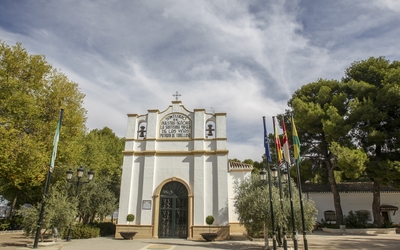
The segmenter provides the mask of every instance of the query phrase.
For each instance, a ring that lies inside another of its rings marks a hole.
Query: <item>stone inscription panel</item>
[[[182,114],[174,113],[175,114],[170,114],[164,118],[161,122],[160,129],[160,138],[190,138],[191,136],[191,121],[187,116]]]

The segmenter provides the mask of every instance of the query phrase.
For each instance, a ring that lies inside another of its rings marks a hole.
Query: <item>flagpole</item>
[[[298,186],[300,202],[301,214],[303,233],[304,250],[308,250],[308,245],[307,234],[305,226],[304,209],[302,189],[300,173],[299,165],[300,153],[299,155],[300,150],[300,145],[297,146],[299,147],[295,153],[296,154],[297,153],[298,155],[294,155],[296,163],[296,168],[298,181]],[[292,123],[292,134],[294,139],[293,142],[293,146],[296,143],[299,143],[298,136],[294,121],[293,116],[291,117]],[[297,141],[295,142],[295,136],[297,137]]]
[[[283,194],[281,172],[281,167],[282,157],[280,153],[279,152],[281,149],[281,145],[276,142],[276,140],[279,140],[279,137],[275,121],[275,116],[272,117],[273,122],[275,141],[275,143],[277,155],[276,161],[277,167],[277,176],[278,182],[279,194],[281,210],[283,211]],[[284,225],[282,228],[283,238],[283,242],[284,250],[287,250],[287,242],[286,229]],[[277,224],[279,241],[279,246],[282,246],[282,241],[280,233],[281,228],[279,224],[278,226]]]
[[[64,110],[65,109],[61,109],[60,115],[55,134],[53,144],[53,149],[51,158],[48,172],[46,180],[45,187],[42,199],[42,203],[38,221],[37,222],[37,226],[34,244],[33,243],[33,248],[38,248],[38,242],[40,234],[43,218],[45,205],[46,203],[46,197],[48,190],[51,178],[51,173],[53,172],[55,159],[56,157],[57,149],[59,134],[61,126]]]
[[[303,235],[304,249],[307,250],[308,250],[308,243],[306,233],[305,223],[304,212],[303,200],[302,195],[302,191],[300,174],[299,165],[297,160],[296,159],[296,164],[298,179],[298,186],[300,202],[301,214],[303,231]]]
[[[291,218],[293,234],[293,238],[294,250],[298,250],[298,241],[296,237],[297,235],[297,231],[295,222],[294,211],[292,187],[291,182],[290,167],[291,163],[290,159],[289,144],[287,136],[286,127],[284,122],[284,118],[282,116],[282,128],[284,133],[283,146],[284,157],[285,159],[284,164],[286,165],[286,169],[285,170],[287,175],[287,179],[289,190],[289,197],[291,212]]]
[[[266,129],[265,116],[263,116],[264,134],[264,143],[266,160],[266,164],[268,176],[269,194],[270,202],[271,220],[272,234],[273,250],[277,250],[277,248],[275,230],[274,212],[273,205],[272,191],[271,180],[271,173],[270,169],[269,162],[271,162],[271,157],[269,147],[269,141],[267,131]]]

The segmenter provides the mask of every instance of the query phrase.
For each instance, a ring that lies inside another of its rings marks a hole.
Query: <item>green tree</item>
[[[229,159],[229,161],[235,162],[239,162],[240,164],[241,161],[239,159],[235,158],[233,159]]]
[[[338,176],[343,175],[350,177],[356,177],[362,174],[365,168],[364,163],[352,164],[348,164],[343,158],[355,154],[354,158],[363,153],[353,145],[350,133],[352,126],[347,120],[349,116],[348,97],[343,90],[347,85],[335,80],[321,80],[305,85],[295,92],[288,104],[293,110],[293,114],[295,115],[296,125],[302,146],[302,157],[312,162],[313,168],[322,168],[326,169],[327,177],[333,196],[336,215],[336,223],[340,226],[343,222],[343,214],[340,201],[340,196],[336,186]],[[339,144],[348,149],[343,149],[337,146]],[[366,159],[363,157],[357,159]]]
[[[368,153],[369,162],[367,165],[366,173],[374,182],[372,207],[374,219],[374,224],[381,226],[383,223],[380,213],[380,186],[389,184],[397,186],[400,186],[400,89],[400,61],[395,61],[391,62],[383,57],[376,58],[372,57],[366,60],[355,62],[347,69],[343,82],[345,82],[347,87],[346,91],[350,99],[349,108],[349,120],[352,126],[351,134],[354,144]]]
[[[271,229],[271,216],[268,183],[261,181],[259,175],[253,174],[251,178],[245,180],[240,183],[236,183],[235,190],[235,208],[239,216],[240,223],[244,225],[247,231],[251,234],[257,234],[264,231],[264,224],[267,225],[267,228]],[[275,183],[272,185],[273,205],[275,222],[275,226],[279,226],[288,230],[288,232],[292,231],[291,216],[288,188],[287,184],[283,183],[283,210],[279,200],[279,190]],[[313,202],[314,201],[305,201],[304,204],[305,226],[307,231],[312,231],[316,219],[317,211]],[[298,189],[294,186],[292,186],[292,195],[295,213],[296,228],[302,231],[300,202]]]
[[[265,159],[262,158],[263,160],[259,162],[257,161],[254,162],[253,167],[252,173],[258,174],[259,173],[261,169],[265,168]]]
[[[117,207],[117,199],[113,193],[108,189],[105,182],[98,182],[94,181],[81,190],[78,197],[78,210],[79,218],[82,219],[83,223],[86,224],[94,222],[95,218],[98,216],[101,218],[108,215],[113,213]]]
[[[336,222],[342,224],[342,213],[340,203],[340,198],[335,187],[338,180],[345,179],[357,179],[365,172],[374,182],[372,211],[374,216],[374,224],[382,226],[382,219],[380,215],[380,185],[391,185],[400,186],[400,140],[400,90],[400,62],[396,61],[390,62],[382,57],[376,58],[372,57],[366,60],[353,63],[346,71],[345,76],[341,82],[332,80],[321,80],[317,82],[308,84],[296,91],[289,103],[293,109],[302,143],[303,158],[311,161],[314,168],[321,166],[326,167],[327,175],[333,194],[336,213]]]
[[[8,200],[12,201],[12,210],[16,205],[20,196],[20,203],[26,202],[33,203],[41,198],[42,183],[45,180],[50,159],[55,130],[61,107],[65,110],[60,139],[56,165],[70,164],[75,161],[79,148],[75,141],[78,136],[85,132],[86,110],[82,107],[84,95],[79,92],[77,84],[72,82],[63,74],[52,68],[43,55],[30,55],[19,43],[14,46],[10,46],[0,40],[0,148],[0,183],[3,194]]]
[[[248,164],[249,164],[253,166],[254,165],[254,161],[251,159],[246,159],[242,162]]]
[[[82,158],[81,163],[89,169],[92,169],[96,174],[96,181],[99,181],[106,185],[108,189],[112,191],[115,197],[119,199],[121,176],[122,171],[121,168],[123,161],[123,154],[125,139],[117,137],[113,131],[109,127],[105,127],[102,129],[96,129],[92,130],[84,137],[83,142],[84,147],[81,153]]]
[[[56,186],[51,188],[46,200],[47,205],[45,211],[42,225],[42,229],[46,230],[43,232],[54,230],[52,229],[57,228],[60,233],[69,227],[71,221],[75,218],[77,205],[76,200],[72,200],[67,196],[63,187],[61,186]],[[34,206],[30,207],[21,207],[17,213],[23,217],[22,224],[24,231],[27,236],[32,236],[35,234],[37,226],[37,219],[39,215],[41,205],[42,204],[38,203]]]

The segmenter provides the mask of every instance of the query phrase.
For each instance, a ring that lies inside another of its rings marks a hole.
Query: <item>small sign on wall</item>
[[[142,203],[142,210],[151,210],[151,200],[143,200]]]

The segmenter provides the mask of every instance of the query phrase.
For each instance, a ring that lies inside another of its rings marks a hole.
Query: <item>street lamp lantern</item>
[[[91,169],[88,173],[88,180],[89,182],[93,179],[94,175],[94,173]]]
[[[288,181],[288,171],[286,167],[283,171],[283,179],[286,181]]]
[[[81,167],[77,169],[77,174],[78,182],[76,183],[78,187],[81,184],[86,183],[92,181],[92,180],[94,176],[94,171],[90,170],[89,172],[88,170],[88,178],[87,176],[88,181],[86,182],[82,182],[79,180],[83,177],[84,169],[85,168]],[[70,168],[67,172],[66,170],[66,180],[70,182],[72,180],[73,172]]]
[[[73,172],[70,168],[66,173],[68,175],[66,177],[69,182],[72,178]]]
[[[77,175],[79,179],[82,177],[84,172],[84,168],[83,167],[79,167],[77,170]]]
[[[264,168],[262,169],[261,170],[259,174],[260,174],[260,176],[261,181],[266,181],[266,172]]]
[[[278,171],[276,167],[275,166],[271,168],[271,174],[274,180],[275,179],[278,177]]]

